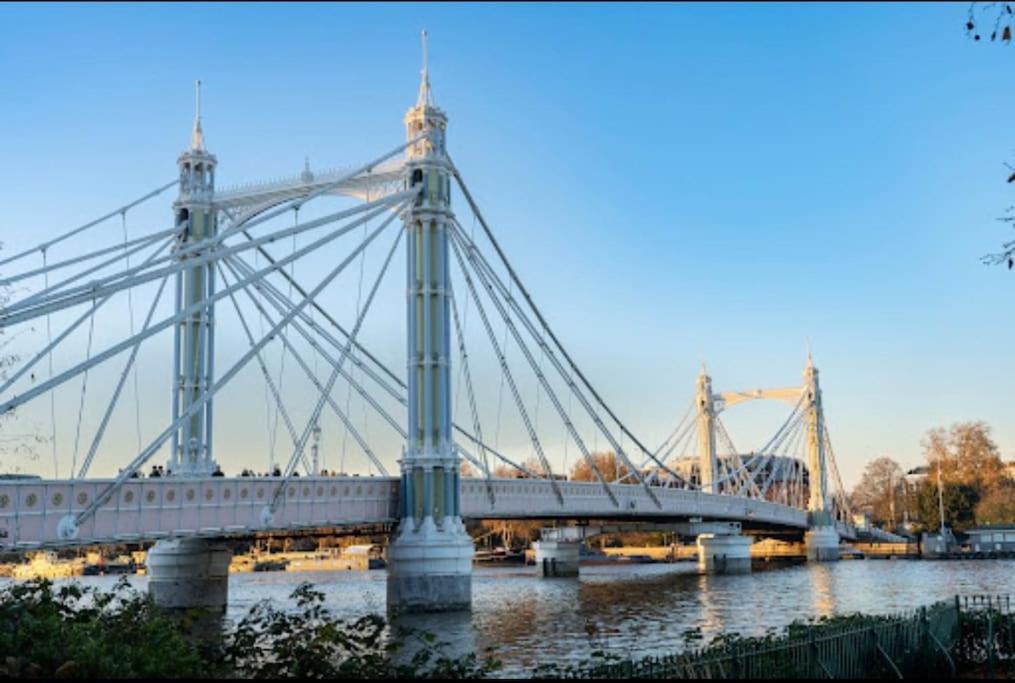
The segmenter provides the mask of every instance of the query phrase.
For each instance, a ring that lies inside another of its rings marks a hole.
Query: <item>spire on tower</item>
[[[416,105],[420,107],[433,104],[428,73],[428,56],[427,33],[425,29],[421,31],[422,51],[422,63],[421,80],[419,92]]]
[[[195,81],[195,116],[192,133],[191,145],[191,149],[197,151],[204,151],[204,144],[202,128],[201,127],[200,92],[201,80]]]

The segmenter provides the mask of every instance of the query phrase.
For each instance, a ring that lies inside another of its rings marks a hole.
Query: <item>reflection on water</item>
[[[723,631],[755,636],[794,620],[857,611],[880,613],[899,611],[963,593],[1015,593],[1015,560],[913,561],[851,560],[824,564],[805,564],[742,575],[698,576],[694,563],[583,567],[578,579],[539,579],[530,567],[476,568],[473,581],[473,611],[468,613],[402,617],[399,623],[433,632],[450,644],[449,651],[481,651],[490,646],[505,666],[504,674],[521,674],[542,663],[578,662],[599,646],[629,656],[678,652],[683,646],[682,631],[699,627],[707,640]],[[354,618],[369,612],[385,612],[385,572],[282,572],[231,575],[229,618],[241,617],[257,600],[268,599],[284,606],[293,588],[301,581],[312,581],[327,597],[328,606],[340,616]],[[79,577],[81,583],[111,585],[117,577]],[[146,577],[131,577],[131,584],[143,589]]]

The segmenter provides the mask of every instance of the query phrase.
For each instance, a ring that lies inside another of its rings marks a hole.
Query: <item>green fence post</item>
[[[807,675],[811,678],[816,678],[815,672],[816,670],[817,648],[813,625],[808,625],[808,670]]]
[[[994,661],[995,657],[993,621],[993,608],[988,606],[987,615],[987,679],[994,679]]]
[[[921,647],[924,675],[927,676],[930,672],[930,655],[933,649],[930,647],[929,628],[929,620],[927,616],[927,611],[926,606],[920,606],[918,619],[921,626]]]

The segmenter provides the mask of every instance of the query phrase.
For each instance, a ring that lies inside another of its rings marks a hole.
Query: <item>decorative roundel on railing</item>
[[[374,490],[372,485],[371,485],[367,487],[367,495],[373,495]]]
[[[63,501],[63,494],[59,493],[55,493],[52,499],[52,505],[56,506],[60,506]]]
[[[343,496],[349,496],[350,492],[350,490],[349,486],[344,486],[343,489]]]
[[[231,489],[226,488],[223,492],[223,498],[227,500],[231,499]]]
[[[245,499],[248,497],[249,493],[248,494],[248,489],[244,488],[240,490],[240,497],[241,499]]]
[[[188,489],[186,493],[186,498],[188,501],[192,501],[195,499],[196,495],[194,489]]]
[[[332,484],[330,491],[330,495],[332,496],[336,496],[337,494],[337,486],[333,485]]]
[[[134,498],[134,492],[129,490],[125,492],[123,498],[125,503],[132,503]]]
[[[294,497],[295,495],[295,487],[289,486],[288,490],[286,495],[289,497]]]
[[[84,492],[80,492],[77,497],[77,501],[79,505],[85,505],[88,500],[88,495]]]
[[[32,493],[27,496],[26,501],[26,505],[29,507],[33,507],[37,501],[37,495],[34,493]]]
[[[176,491],[174,490],[169,490],[168,492],[167,490],[165,497],[168,502],[173,502],[175,499],[176,495]]]
[[[10,499],[8,495],[4,494],[5,495],[0,495],[0,508],[5,508],[9,505]]]
[[[265,492],[263,487],[259,487],[257,491],[257,498],[259,499],[263,499],[264,495]]]
[[[214,490],[209,488],[205,490],[205,499],[209,501],[213,500],[214,494]]]
[[[362,487],[361,485],[356,487],[356,491],[355,492],[357,496],[361,495],[362,493]]]
[[[308,497],[310,493],[310,491],[309,487],[305,486],[304,485],[302,492],[303,497]]]
[[[324,492],[323,486],[318,486],[316,490],[316,495],[319,497],[323,496],[323,492]]]
[[[153,503],[155,500],[156,496],[156,492],[153,490],[149,490],[146,494],[146,501],[149,503]]]

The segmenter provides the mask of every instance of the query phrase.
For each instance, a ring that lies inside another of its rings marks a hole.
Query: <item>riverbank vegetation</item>
[[[47,580],[11,584],[0,590],[0,676],[38,678],[373,678],[490,678],[502,669],[495,652],[454,654],[432,634],[399,628],[379,615],[340,620],[324,604],[325,595],[308,584],[299,585],[282,608],[268,600],[257,603],[241,618],[228,623],[197,611],[172,615],[155,608],[146,596],[122,581],[108,592],[69,583],[57,586]],[[1012,615],[1009,602],[961,604],[958,599],[899,615],[843,615],[792,624],[752,638],[726,632],[706,644],[699,628],[682,632],[683,654],[627,660],[611,651],[594,628],[589,629],[590,656],[583,662],[537,666],[531,673],[541,677],[750,677],[797,676],[833,669],[869,675],[892,674],[892,666],[909,674],[932,676],[984,669],[1000,675],[1015,664]]]
[[[123,580],[110,591],[42,580],[8,585],[0,593],[0,677],[57,678],[485,678],[500,667],[495,660],[472,655],[454,656],[447,654],[445,645],[429,634],[392,628],[383,617],[373,614],[350,620],[338,619],[324,604],[324,594],[303,583],[292,594],[285,610],[266,600],[255,604],[241,619],[228,624],[195,610],[174,616],[163,612]]]

